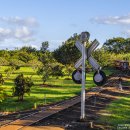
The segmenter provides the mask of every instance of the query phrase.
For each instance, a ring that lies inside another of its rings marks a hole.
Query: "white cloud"
[[[0,41],[5,41],[5,39],[7,39],[11,37],[12,35],[13,34],[11,29],[5,28],[0,27]]]
[[[29,37],[31,37],[33,33],[31,32],[33,31],[29,30],[29,28],[25,26],[24,26],[20,28],[16,28],[14,31],[14,37],[18,39]]]
[[[34,35],[36,35],[36,29],[38,28],[36,28],[38,24],[37,20],[33,17],[26,18],[22,18],[17,16],[15,17],[0,17],[0,25],[1,23],[0,32],[0,41],[1,43],[14,40],[16,43],[16,39],[17,41],[28,42],[33,41],[35,40]]]
[[[113,24],[126,25],[130,25],[130,14],[121,16],[116,16],[102,17],[96,17],[91,19],[92,21],[97,23],[104,24]]]
[[[11,31],[11,29],[8,29],[0,28],[0,35],[2,36],[6,36],[10,35]]]
[[[121,29],[124,31],[121,31],[121,33],[128,37],[130,37],[130,28],[129,30],[130,26],[130,14],[121,16],[116,16],[102,17],[96,17],[91,19],[92,22],[100,24],[112,25],[116,25],[122,27]]]
[[[8,40],[15,39],[25,42],[34,41],[33,35],[33,31],[27,27],[25,26],[22,27],[14,29],[10,28],[2,28],[1,26],[0,31],[0,42],[7,41]]]
[[[0,22],[2,22],[6,23],[10,25],[12,24],[13,25],[28,26],[37,26],[38,24],[37,20],[33,17],[23,18],[17,16],[15,17],[0,17]]]

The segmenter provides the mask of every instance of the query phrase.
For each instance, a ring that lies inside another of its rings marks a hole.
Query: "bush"
[[[36,59],[32,59],[34,60],[30,60],[30,61],[26,63],[26,67],[27,66],[33,67],[31,68],[35,70],[42,66],[42,63]]]
[[[0,73],[0,85],[3,85],[4,83],[3,75]]]
[[[0,87],[0,102],[2,102],[4,100],[7,95],[3,88]]]
[[[3,101],[6,96],[7,95],[3,88],[0,88],[0,102],[2,102],[2,99]],[[0,86],[4,84],[4,81],[3,76],[4,75],[0,74]]]
[[[52,68],[52,73],[51,74],[52,76],[56,76],[58,79],[58,76],[63,76],[62,68],[63,70],[64,66],[63,65],[59,63],[55,63],[55,64]]]
[[[25,78],[23,74],[21,74],[17,76],[14,81],[15,85],[15,87],[13,89],[13,96],[18,96],[18,101],[23,101],[24,94],[27,93],[29,96],[31,89],[31,87],[34,85],[31,78],[27,77]]]
[[[0,57],[0,66],[4,66],[9,65],[9,62],[4,58]]]
[[[26,64],[22,61],[17,59],[10,59],[9,63],[12,67],[12,65],[15,66],[13,65],[18,66],[24,66]]]
[[[100,65],[103,67],[107,66],[111,66],[113,62],[113,54],[108,52],[103,49],[97,49],[94,53],[93,51],[93,55],[96,60],[99,64]]]

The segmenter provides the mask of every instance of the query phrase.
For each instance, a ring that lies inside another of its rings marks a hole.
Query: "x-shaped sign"
[[[85,47],[86,52],[85,55],[85,59],[88,59],[89,62],[95,70],[98,70],[100,67],[96,60],[91,56],[92,51],[94,51],[97,47],[99,44],[99,42],[95,39],[89,47],[88,49],[86,48]],[[84,47],[83,44],[82,45],[80,41],[77,41],[75,44],[77,48],[78,48],[81,53],[82,53],[82,48]],[[75,64],[75,68],[79,68],[82,64],[82,62],[83,58],[81,57]]]

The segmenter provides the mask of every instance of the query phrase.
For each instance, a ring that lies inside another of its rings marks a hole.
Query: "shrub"
[[[27,77],[25,78],[23,74],[21,74],[17,76],[14,81],[15,85],[15,87],[13,89],[13,96],[18,96],[18,101],[23,101],[24,94],[27,93],[29,95],[31,91],[31,87],[34,85],[31,78]]]
[[[5,93],[4,89],[0,87],[0,101],[1,103],[3,99],[4,101],[4,97],[5,98],[7,94]],[[4,81],[3,76],[4,75],[0,74],[0,86],[4,84]]]

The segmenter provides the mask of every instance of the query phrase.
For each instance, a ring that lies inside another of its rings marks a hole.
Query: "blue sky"
[[[130,37],[130,0],[0,0],[0,49],[6,48],[13,49],[16,47],[20,47],[26,45],[31,45],[34,47],[40,48],[41,42],[45,41],[49,41],[50,45],[50,50],[55,50],[60,44],[67,39],[75,33],[81,33],[82,31],[86,31],[90,32],[90,41],[94,40],[95,38],[101,43],[100,47],[107,39],[119,36],[127,38]]]

